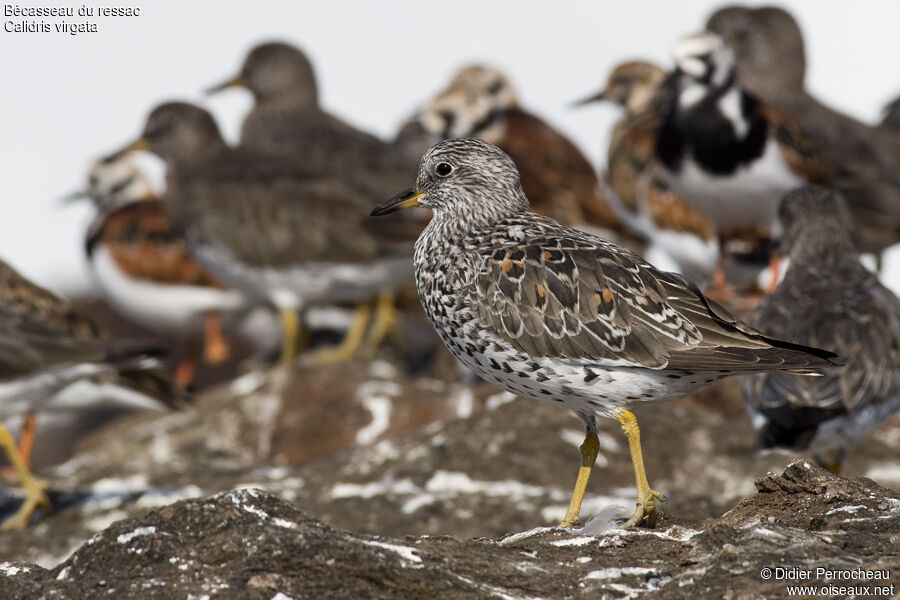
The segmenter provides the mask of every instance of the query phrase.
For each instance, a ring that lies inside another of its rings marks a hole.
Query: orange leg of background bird
[[[769,265],[771,273],[769,282],[765,289],[765,294],[769,294],[775,291],[778,284],[782,260],[781,254],[778,252],[773,252]]]
[[[706,289],[704,294],[715,301],[724,303],[730,300],[733,295],[733,291],[726,282],[725,263],[726,262],[724,250],[720,250],[720,252],[715,271],[714,270],[711,286]]]
[[[196,368],[198,357],[198,349],[192,344],[189,345],[176,369],[174,378],[177,386],[182,389],[187,389],[193,382],[196,372]]]
[[[27,468],[30,464],[30,457],[34,443],[37,421],[37,415],[34,413],[28,413],[25,418],[19,444],[19,451],[22,459]]]
[[[205,333],[204,356],[205,361],[209,364],[215,365],[224,362],[227,358],[229,353],[229,349],[222,333],[222,324],[221,313],[214,311],[205,314]]]

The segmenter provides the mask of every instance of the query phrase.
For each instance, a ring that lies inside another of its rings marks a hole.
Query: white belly
[[[725,176],[717,176],[702,170],[689,156],[685,158],[681,172],[677,174],[668,174],[672,185],[688,203],[712,220],[720,232],[743,226],[775,226],[777,219],[777,210],[783,194],[804,184],[804,180],[790,170],[774,140],[769,140],[761,157],[751,164]]]
[[[370,264],[303,263],[279,269],[246,265],[221,252],[209,247],[198,246],[192,248],[193,255],[217,277],[228,284],[270,301],[281,309],[300,309],[312,304],[361,302],[376,297],[380,292],[391,290],[404,281],[412,281],[413,263],[408,255],[378,260]]]
[[[203,314],[212,311],[231,312],[248,307],[248,298],[241,292],[234,290],[222,290],[204,286],[169,284],[136,279],[121,270],[107,250],[101,246],[96,249],[92,261],[93,272],[105,297],[114,308],[128,319],[152,331],[161,331],[171,336],[188,337],[199,334],[203,327]]]

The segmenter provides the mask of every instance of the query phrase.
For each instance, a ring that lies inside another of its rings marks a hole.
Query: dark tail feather
[[[761,337],[775,348],[785,351],[782,355],[784,359],[785,371],[800,374],[815,373],[823,369],[842,367],[846,365],[847,359],[827,350],[780,340],[763,335]]]

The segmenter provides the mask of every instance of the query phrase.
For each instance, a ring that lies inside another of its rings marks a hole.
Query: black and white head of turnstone
[[[442,139],[458,137],[475,137],[497,144],[504,135],[504,126],[503,111],[517,106],[515,93],[509,81],[504,74],[493,68],[481,65],[472,65],[459,70],[447,88],[431,100],[422,112],[420,121],[426,131]]]
[[[748,90],[764,97],[776,96],[803,89],[806,63],[803,37],[798,23],[790,13],[780,7],[768,6],[756,8],[733,5],[716,10],[707,20],[706,29],[723,37],[730,46],[736,57],[736,76]]]
[[[656,520],[655,500],[663,497],[650,489],[643,469],[636,418],[626,409],[636,403],[683,397],[727,376],[747,372],[784,371],[804,373],[835,364],[833,353],[772,340],[742,323],[676,275],[659,271],[631,252],[597,236],[562,225],[552,219],[531,212],[512,159],[493,145],[477,139],[452,139],[437,144],[423,156],[415,187],[374,208],[373,217],[419,205],[430,207],[435,214],[415,244],[416,285],[427,316],[451,353],[476,373],[514,393],[554,403],[574,411],[585,424],[586,436],[582,449],[582,468],[564,525],[575,524],[589,473],[597,454],[596,415],[614,416],[622,423],[632,451],[639,499],[637,509],[627,525],[636,525],[646,518],[651,526]]]
[[[155,191],[147,176],[127,157],[113,161],[98,160],[90,168],[88,174],[88,182],[86,188],[72,195],[69,199],[85,197],[91,200],[99,213],[106,213],[134,201],[155,196]]]
[[[270,42],[258,45],[251,50],[246,57],[238,75],[209,89],[210,93],[233,87],[244,87],[251,92],[258,103],[289,103],[297,107],[316,107],[318,103],[318,89],[312,64],[303,52],[295,46],[278,42]]]
[[[735,59],[733,54],[721,37],[715,34],[705,32],[681,38],[674,47],[674,57],[681,79],[679,105],[686,107],[694,106],[707,97],[711,90],[725,90],[733,84]]]
[[[847,454],[900,408],[900,301],[860,261],[847,229],[851,217],[836,192],[812,186],[787,194],[780,208],[780,217],[784,226],[782,244],[791,263],[782,282],[748,317],[749,322],[767,333],[796,343],[816,345],[839,353],[849,359],[844,369],[811,379],[784,374],[759,374],[746,378],[742,385],[745,400],[758,432],[757,443],[760,448],[784,448],[808,452],[822,465],[836,472]]]

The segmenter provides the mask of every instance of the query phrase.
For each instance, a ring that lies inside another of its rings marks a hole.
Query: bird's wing
[[[603,188],[594,169],[582,153],[570,140],[536,116],[515,107],[503,112],[506,131],[501,144],[503,150],[514,160],[521,174],[523,188],[528,196],[534,211],[550,216],[569,225],[586,224],[621,231],[622,225],[603,195]]]
[[[88,252],[92,253],[100,243],[107,249],[119,268],[133,277],[159,283],[221,288],[224,287],[209,274],[189,255],[183,238],[175,234],[160,202],[156,200],[142,200],[121,207],[100,217],[98,225],[93,227],[87,241]]]
[[[826,159],[818,149],[814,141],[805,135],[801,127],[784,113],[774,107],[763,102],[759,102],[756,109],[758,113],[766,119],[773,128],[774,136],[782,157],[792,170],[809,182],[825,185],[829,185],[834,175],[835,167],[827,163]]]
[[[825,410],[822,417],[830,417],[834,411],[854,411],[868,404],[891,399],[900,393],[900,300],[858,264],[848,264],[847,268],[837,272],[833,269],[808,268],[799,285],[783,285],[761,303],[751,316],[752,322],[774,335],[796,342],[829,349],[848,359],[845,369],[825,373],[822,377],[806,378],[777,374],[749,378],[744,384],[745,399],[752,408],[767,414],[782,407],[817,409]]]
[[[660,272],[633,254],[601,239],[580,234],[567,228],[558,228],[561,234],[539,237],[498,249],[485,256],[473,293],[480,321],[520,351],[531,355],[614,362],[627,366],[719,371],[810,370],[831,364],[828,359],[833,354],[771,340],[731,315],[677,275]]]
[[[213,248],[245,264],[281,267],[310,262],[329,263],[351,262],[368,264],[377,256],[377,241],[367,226],[369,206],[357,194],[335,179],[310,180],[299,177],[292,171],[276,169],[277,160],[234,161],[247,170],[229,170],[227,162],[199,173],[180,174],[175,186],[169,186],[166,200],[189,245]]]

